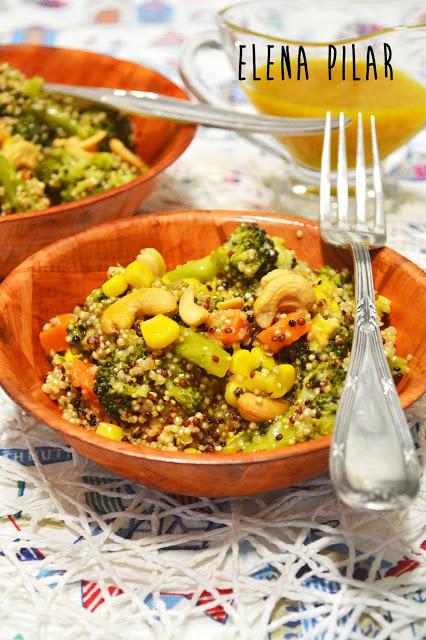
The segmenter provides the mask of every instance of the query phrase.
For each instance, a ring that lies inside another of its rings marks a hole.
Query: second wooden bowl
[[[22,263],[6,278],[0,289],[0,383],[11,397],[25,409],[57,431],[79,452],[123,477],[167,491],[191,495],[224,496],[248,495],[274,490],[320,474],[327,470],[330,436],[288,447],[250,454],[190,454],[161,451],[121,442],[112,442],[64,420],[58,407],[40,388],[50,365],[39,344],[38,334],[42,326],[50,317],[70,310],[104,279],[106,267],[116,263],[127,264],[145,246],[156,247],[165,257],[169,268],[188,259],[200,257],[220,245],[229,232],[243,219],[256,221],[274,235],[281,236],[286,244],[313,267],[329,264],[336,267],[353,266],[350,255],[321,244],[317,223],[305,220],[264,214],[229,212],[194,212],[190,211],[141,216],[101,225],[50,245]],[[402,407],[407,407],[426,391],[426,275],[409,261],[390,249],[386,248],[374,254],[373,263],[376,289],[393,300],[390,322],[398,328],[398,349],[401,354],[412,353],[411,372],[399,385]],[[304,238],[298,239],[296,233],[301,229]]]
[[[42,211],[11,215],[0,217],[0,279],[25,258],[47,244],[80,231],[92,225],[112,219],[131,215],[154,188],[156,176],[179,157],[190,143],[195,133],[195,127],[160,120],[133,117],[136,142],[136,152],[150,168],[147,173],[122,186],[85,199],[52,207]],[[0,45],[0,63],[7,62],[19,69],[29,76],[40,75],[47,81],[80,85],[102,86],[150,91],[185,99],[189,97],[177,85],[155,71],[135,63],[92,52],[31,45]]]

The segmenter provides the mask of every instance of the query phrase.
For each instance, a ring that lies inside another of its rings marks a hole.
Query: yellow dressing
[[[333,70],[332,80],[328,80],[327,59],[316,58],[309,60],[309,80],[302,69],[301,79],[297,81],[297,66],[292,59],[292,69],[296,69],[291,78],[266,80],[266,64],[256,72],[260,80],[247,82],[242,85],[252,102],[260,112],[275,115],[298,117],[323,117],[328,109],[335,117],[342,111],[353,120],[346,130],[346,140],[349,166],[355,165],[356,132],[356,118],[359,111],[363,112],[364,118],[365,135],[370,136],[369,118],[365,117],[374,114],[376,118],[376,125],[381,157],[383,159],[399,147],[423,127],[426,121],[426,88],[401,70],[395,68],[393,81],[385,77],[383,65],[377,64],[377,80],[370,74],[370,80],[366,80],[366,61],[357,61],[357,71],[360,81],[353,81],[351,72],[346,72],[346,79],[342,81],[342,63],[338,61]],[[296,161],[315,168],[320,168],[322,144],[322,135],[297,137],[279,137]],[[333,141],[332,166],[336,166],[336,149],[337,131],[332,135]],[[370,146],[366,145],[366,163],[371,166],[371,155]]]

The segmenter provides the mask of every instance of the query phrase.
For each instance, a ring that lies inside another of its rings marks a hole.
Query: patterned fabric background
[[[426,638],[425,531],[425,488],[410,509],[403,513],[377,514],[355,512],[337,502],[327,476],[269,495],[249,499],[215,500],[161,494],[116,477],[73,452],[50,430],[23,413],[0,390],[0,640],[103,639],[131,640],[168,639],[243,640],[397,638]],[[224,4],[215,0],[148,1],[50,0],[30,1],[0,0],[0,43],[31,42],[96,50],[142,62],[179,81],[176,61],[183,38],[213,26],[215,13]],[[287,172],[284,162],[230,133],[201,128],[193,145],[167,173],[142,209],[151,211],[187,207],[201,208],[272,209],[276,200],[275,189]],[[426,166],[426,145],[423,133],[395,158],[389,170],[401,179],[402,206],[390,218],[390,245],[426,267],[426,225],[424,217]],[[408,413],[420,456],[425,456],[425,399]],[[241,95],[232,80],[219,74],[211,63],[211,81],[231,105],[240,103]]]

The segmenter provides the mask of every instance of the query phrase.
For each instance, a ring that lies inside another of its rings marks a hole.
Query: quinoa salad
[[[101,110],[92,104],[70,97],[54,95],[43,91],[43,79],[38,76],[28,79],[18,70],[3,62],[0,66],[0,216],[44,209],[56,205],[82,199],[122,185],[136,178],[147,170],[147,166],[132,150],[132,121],[125,115],[113,110]]]
[[[188,262],[168,271],[162,255],[154,248],[143,248],[131,264],[110,266],[104,282],[71,312],[53,317],[42,329],[39,342],[53,365],[41,388],[59,406],[66,420],[107,438],[170,451],[232,453],[265,450],[290,445],[331,434],[350,356],[355,311],[352,275],[348,270],[337,271],[329,266],[314,270],[283,245],[282,239],[270,236],[255,224],[242,223],[220,247],[203,258]],[[392,301],[378,294],[377,304],[386,356],[396,379],[408,372],[407,359],[396,354],[397,330],[386,322]]]

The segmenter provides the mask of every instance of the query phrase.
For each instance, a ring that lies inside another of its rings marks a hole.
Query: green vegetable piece
[[[278,237],[271,236],[271,240],[273,241],[274,247],[278,254],[277,259],[276,268],[291,268],[295,256],[295,252],[285,247],[282,239]]]
[[[251,438],[248,433],[244,431],[228,439],[226,445],[223,449],[222,452],[226,454],[230,454],[237,453],[241,451],[245,451],[247,446],[251,443]]]
[[[297,434],[297,429],[288,422],[289,413],[285,416],[281,416],[274,421],[263,435],[257,435],[252,438],[247,432],[239,433],[228,440],[222,452],[228,454],[236,453],[240,451],[249,452],[272,449],[290,445],[295,443]],[[276,435],[282,435],[281,439],[276,439]]]
[[[269,429],[264,435],[255,437],[253,439],[244,449],[245,452],[251,452],[263,450],[267,450],[295,444],[298,430],[288,423],[288,419],[284,419],[281,417],[276,419]],[[282,439],[276,439],[276,435],[281,435]]]
[[[403,375],[407,373],[408,367],[408,361],[404,358],[400,356],[396,356],[395,359],[390,359],[389,364],[392,374],[399,375]]]
[[[68,136],[77,135],[83,138],[89,137],[93,130],[89,125],[80,125],[78,121],[58,103],[52,100],[47,105],[45,102],[37,101],[32,102],[30,109],[33,115],[50,127],[57,129],[62,129]]]
[[[378,315],[380,320],[382,320],[382,316],[385,314],[389,314],[391,311],[391,300],[386,297],[382,295],[378,295],[376,301],[376,307]]]
[[[102,405],[107,416],[119,420],[126,420],[121,411],[132,412],[132,400],[139,401],[147,397],[150,388],[148,383],[134,384],[120,383],[117,378],[117,372],[113,362],[107,362],[99,365],[97,370],[94,391]]]
[[[174,270],[166,273],[163,278],[164,282],[168,283],[174,281],[186,278],[195,278],[203,283],[207,282],[215,277],[217,273],[217,266],[210,256],[207,256],[197,260],[192,260],[182,265],[177,266]]]
[[[43,83],[43,79],[39,76],[35,76],[32,78],[27,80],[23,83],[21,91],[26,96],[33,98],[38,96],[41,90]]]
[[[254,278],[258,280],[267,273],[277,267],[278,252],[275,247],[273,241],[264,230],[254,223],[241,223],[233,232],[225,243],[211,254],[212,259],[216,263],[219,276],[231,282],[237,279],[242,279],[249,283]]]
[[[231,362],[231,356],[217,343],[188,328],[181,329],[181,334],[183,341],[177,344],[174,351],[182,358],[186,359],[202,368],[208,373],[220,377],[224,377],[230,366]]]
[[[196,410],[202,398],[200,391],[192,387],[183,388],[175,384],[172,380],[168,379],[166,382],[166,387],[170,395],[182,406],[192,412]]]
[[[13,166],[1,153],[0,155],[0,182],[3,186],[6,198],[8,202],[9,202],[13,209],[16,209],[17,202],[16,201],[16,192],[19,181],[17,180],[15,168]]]

